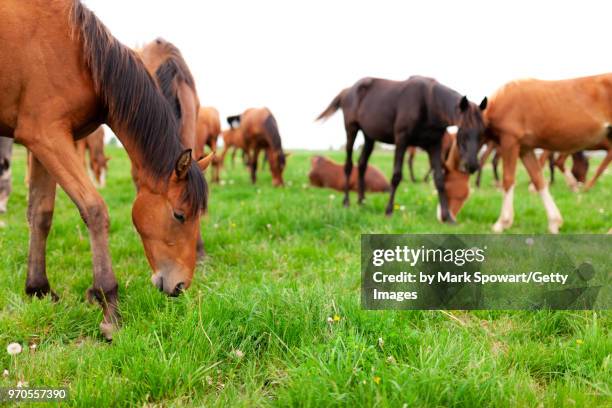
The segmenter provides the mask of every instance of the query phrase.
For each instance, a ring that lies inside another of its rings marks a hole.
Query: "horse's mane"
[[[280,135],[275,117],[274,117],[271,112],[264,122],[264,127],[268,136],[270,140],[269,141],[272,147],[276,150],[282,150],[282,144]]]
[[[95,91],[107,112],[110,122],[125,129],[142,158],[142,167],[156,179],[168,180],[175,168],[176,160],[184,149],[179,140],[179,124],[173,112],[139,58],[130,49],[119,42],[93,13],[78,0],[73,0],[70,17],[73,28],[73,35],[82,42],[82,50],[84,61],[90,70]],[[203,176],[196,163],[192,163],[187,176],[187,185],[183,194],[183,199],[188,202],[193,213],[206,205],[206,186]]]
[[[171,43],[158,37],[152,44],[144,47],[156,47],[156,52],[163,58],[163,62],[156,69],[155,74],[158,84],[165,98],[174,107],[177,120],[182,118],[180,102],[177,95],[178,89],[175,81],[183,81],[194,93],[197,93],[194,79],[179,49]]]

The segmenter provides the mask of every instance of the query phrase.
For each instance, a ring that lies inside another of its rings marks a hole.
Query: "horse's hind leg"
[[[492,230],[497,233],[501,233],[505,229],[510,228],[513,222],[514,214],[513,204],[514,188],[516,169],[516,163],[518,158],[520,147],[514,140],[506,144],[502,141],[498,149],[502,158],[503,170],[503,188],[504,194],[501,212],[499,217],[495,224],[493,225]]]
[[[90,300],[95,299],[99,302],[103,309],[103,319],[100,328],[104,336],[108,339],[112,338],[112,333],[116,329],[119,317],[117,308],[118,294],[118,284],[112,269],[108,243],[109,216],[106,206],[100,195],[93,185],[81,163],[74,146],[72,134],[67,131],[68,127],[61,123],[45,127],[35,126],[24,131],[27,124],[23,124],[16,130],[15,135],[18,140],[22,140],[26,146],[43,165],[75,203],[89,231],[92,252],[93,274],[93,286],[88,290],[87,294]],[[40,129],[46,129],[39,132],[40,136],[34,139],[27,136]]]
[[[601,163],[597,169],[597,170],[595,174],[587,183],[584,188],[584,191],[586,191],[593,187],[597,180],[606,169],[611,161],[612,161],[612,149],[607,151],[607,155]]]
[[[496,184],[498,184],[500,179],[498,171],[498,166],[501,155],[500,155],[499,151],[496,150],[492,161],[493,174],[494,178]]]
[[[394,167],[393,174],[391,182],[391,189],[390,196],[388,204],[386,208],[385,214],[388,216],[392,215],[394,208],[394,200],[396,191],[398,186],[402,179],[402,166],[404,161],[404,157],[406,152],[406,144],[403,140],[407,140],[407,137],[400,136],[395,138],[396,142],[396,147],[394,155]]]
[[[555,165],[560,169],[564,176],[566,183],[570,189],[574,192],[578,192],[578,182],[572,172],[570,167],[565,165],[568,157],[568,154],[560,154],[556,160],[555,159],[551,168],[551,175],[553,171]]]
[[[0,137],[0,213],[3,213],[7,211],[7,204],[12,188],[12,178],[11,165],[12,155],[13,139],[4,137]]]
[[[344,168],[345,179],[344,190],[344,194],[343,205],[348,208],[349,205],[350,179],[353,167],[352,156],[353,148],[357,134],[359,129],[355,126],[345,125],[346,135],[346,158]]]
[[[27,277],[25,290],[28,295],[41,298],[50,293],[55,301],[58,297],[51,291],[46,272],[46,243],[52,222],[56,191],[56,182],[40,162],[32,156],[30,166],[29,199],[27,216],[30,228],[28,263]]]
[[[365,142],[359,159],[358,170],[358,204],[362,204],[365,198],[365,174],[367,169],[368,161],[373,150],[375,144],[374,140],[365,135]]]
[[[548,186],[543,176],[541,167],[532,149],[521,152],[521,159],[530,176],[531,180],[542,198],[547,214],[549,231],[554,234],[558,233],[559,229],[563,222],[561,215],[549,191]]]
[[[258,162],[258,158],[260,151],[261,150],[257,147],[254,151],[253,155],[249,158],[250,162],[249,165],[250,163],[251,178],[252,184],[256,184],[256,177]]]
[[[487,161],[494,148],[493,142],[489,142],[485,150],[481,156],[479,163],[479,168],[477,173],[476,182],[476,187],[480,187],[483,168]]]

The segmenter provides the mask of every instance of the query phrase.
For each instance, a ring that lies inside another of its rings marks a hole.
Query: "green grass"
[[[1,217],[9,225],[0,232],[0,370],[10,369],[10,376],[0,379],[0,387],[13,386],[21,379],[33,386],[66,386],[71,394],[66,406],[262,406],[496,406],[612,406],[612,320],[609,312],[442,312],[363,311],[360,307],[360,233],[487,233],[498,215],[502,195],[494,188],[488,167],[480,191],[475,191],[458,218],[459,226],[440,225],[435,219],[436,198],[432,184],[402,182],[396,204],[406,207],[391,218],[383,217],[387,194],[369,194],[364,207],[358,207],[353,193],[351,209],[343,209],[339,192],[306,187],[310,153],[295,152],[289,160],[285,189],[273,189],[268,171],[262,173],[257,186],[249,185],[247,171],[238,165],[224,174],[225,185],[211,187],[209,215],[201,222],[208,256],[187,293],[179,298],[166,298],[149,281],[150,272],[130,217],[133,192],[127,157],[121,149],[111,148],[109,183],[103,193],[111,214],[110,247],[119,283],[123,327],[110,345],[104,342],[98,332],[101,311],[85,302],[85,290],[92,284],[91,261],[87,232],[75,208],[63,192],[59,193],[47,253],[49,280],[61,301],[31,300],[24,295],[27,258],[26,190],[23,183],[24,150],[16,149],[14,188],[7,215]],[[612,179],[608,174],[587,194],[572,194],[560,178],[551,190],[565,219],[562,233],[606,233],[612,225]],[[527,177],[522,167],[517,182],[513,233],[543,233],[547,231],[545,212],[538,196],[527,192]],[[38,345],[13,359],[4,351],[8,342]],[[390,175],[391,153],[376,151],[372,161]],[[425,156],[420,155],[417,167],[418,176],[426,172]],[[340,161],[343,153],[328,153]],[[337,321],[329,324],[326,318],[336,316]]]

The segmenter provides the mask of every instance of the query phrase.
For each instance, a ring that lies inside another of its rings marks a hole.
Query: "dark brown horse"
[[[251,172],[251,181],[256,184],[256,177],[259,154],[263,149],[266,152],[270,165],[274,186],[280,186],[284,185],[282,174],[286,165],[286,158],[289,156],[283,152],[281,138],[276,120],[268,108],[251,108],[244,111],[240,117],[240,125],[241,133],[243,138]]]
[[[325,187],[334,189],[340,191],[344,191],[344,173],[342,165],[322,156],[314,156],[311,160],[311,169],[309,175],[310,184],[317,187]],[[380,170],[374,166],[368,165],[365,175],[365,187],[367,192],[387,192],[391,189],[389,182]],[[358,183],[358,178],[357,169],[354,167],[350,180],[350,191],[357,191]]]
[[[93,285],[88,291],[88,297],[99,301],[103,309],[102,333],[109,339],[118,323],[118,284],[112,269],[108,244],[109,222],[107,207],[90,180],[76,152],[74,140],[89,134],[102,123],[107,123],[118,136],[138,171],[139,188],[132,210],[133,223],[141,237],[147,259],[153,271],[152,281],[167,294],[177,294],[190,285],[194,273],[200,216],[206,204],[206,184],[201,172],[213,158],[195,162],[179,140],[179,125],[171,108],[136,54],[116,40],[92,12],[77,0],[42,1],[4,0],[0,9],[0,86],[0,134],[12,137],[33,152],[28,213],[30,236],[26,293],[42,297],[52,292],[46,274],[46,243],[52,220],[57,182],[75,203],[89,232],[93,257]]]
[[[5,213],[7,210],[7,206],[12,187],[11,163],[12,159],[12,153],[13,139],[5,137],[0,137],[0,213]]]
[[[464,96],[430,78],[415,76],[405,81],[393,81],[375,78],[365,78],[339,93],[317,120],[328,118],[339,109],[343,109],[346,134],[345,192],[344,205],[349,206],[349,182],[352,169],[352,150],[358,131],[362,131],[365,141],[359,162],[359,204],[363,202],[365,189],[364,178],[368,160],[376,141],[396,145],[390,197],[386,210],[387,215],[392,215],[395,194],[402,177],[402,166],[407,146],[418,146],[427,151],[434,174],[434,180],[438,192],[442,219],[445,223],[454,221],[448,210],[448,203],[444,188],[444,178],[441,154],[443,136],[449,126],[458,126],[457,142],[461,159],[461,166],[472,172],[478,169],[477,153],[484,128],[481,112],[486,108],[487,102],[486,97],[479,106],[472,103]]]

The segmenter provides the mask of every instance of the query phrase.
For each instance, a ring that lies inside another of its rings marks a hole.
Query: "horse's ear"
[[[485,96],[481,102],[479,106],[480,110],[483,111],[485,110],[488,104],[488,98]]]
[[[192,153],[192,149],[185,149],[179,156],[176,163],[175,167],[176,177],[180,180],[185,178],[190,167],[192,159],[191,155]]]
[[[205,157],[199,160],[197,163],[201,171],[203,171],[212,163],[215,156],[215,151],[213,151]]]
[[[469,106],[469,102],[467,96],[463,96],[461,99],[459,106],[461,112],[465,112],[468,108]]]

